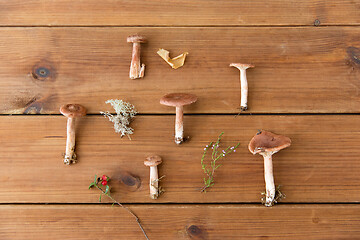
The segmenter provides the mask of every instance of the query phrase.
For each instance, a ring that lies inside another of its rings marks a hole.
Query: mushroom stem
[[[272,154],[268,152],[265,152],[262,154],[264,158],[264,175],[266,187],[266,197],[265,206],[267,206],[268,207],[273,205],[274,204],[275,194],[275,187],[273,173]]]
[[[231,63],[230,66],[238,68],[239,71],[240,69],[240,83],[241,87],[240,92],[241,90],[241,95],[240,110],[243,111],[247,110],[247,106],[248,90],[248,86],[246,74],[246,69],[250,68],[255,67],[254,65],[250,64],[235,63]]]
[[[132,55],[132,59],[130,68],[130,72],[129,75],[131,79],[135,79],[140,77],[140,78],[144,76],[145,64],[140,65],[140,53],[141,47],[139,42],[134,42],[133,45]]]
[[[183,106],[177,106],[176,109],[175,130],[175,143],[177,144],[181,144],[183,141]]]
[[[241,102],[240,107],[241,105],[241,110],[247,110],[247,106],[248,92],[248,84],[246,74],[246,69],[240,69],[240,75],[241,93]]]
[[[64,163],[68,165],[76,161],[75,148],[75,118],[68,118],[67,123],[67,133],[66,150],[64,159]]]
[[[157,199],[159,195],[158,178],[158,171],[157,166],[151,166],[150,169],[150,197],[153,199]]]

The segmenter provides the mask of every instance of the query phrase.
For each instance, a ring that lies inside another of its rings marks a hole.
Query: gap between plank
[[[356,116],[360,115],[360,113],[243,113],[239,114],[235,113],[184,113],[185,116],[232,116],[236,117],[245,116],[296,116],[339,116],[343,115],[347,116]],[[28,117],[32,117],[47,116],[64,116],[61,114],[0,114],[0,117],[5,116],[9,116],[14,117],[19,116],[24,117],[24,116]],[[135,116],[173,116],[176,114],[174,113],[139,113]],[[85,116],[103,116],[102,114],[98,113],[90,113]],[[116,113],[111,112],[111,114],[115,114],[116,116]]]
[[[243,28],[251,28],[255,27],[264,28],[292,28],[311,27],[315,27],[319,28],[324,27],[359,27],[360,24],[321,24],[317,26],[312,24],[304,25],[293,25],[288,25],[0,25],[0,28],[73,28],[77,27],[86,28],[140,28],[138,27],[147,28],[200,28],[198,27],[205,28],[222,28],[226,27]]]
[[[199,203],[192,203],[184,202],[186,203],[180,202],[176,203],[170,202],[172,203],[143,203],[136,202],[132,203],[122,203],[122,205],[126,205],[149,206],[156,206],[154,205],[160,206],[162,205],[167,206],[172,205],[170,206],[183,205],[193,206],[198,205],[224,205],[228,206],[230,205],[234,205],[241,206],[239,205],[249,206],[253,205],[254,206],[263,206],[261,203],[257,202],[238,202],[240,203],[232,202],[221,202]],[[284,203],[278,202],[275,207],[277,206],[286,205],[319,205],[360,205],[360,202],[300,202],[282,202]],[[86,205],[93,206],[91,205],[102,206],[110,206],[114,204],[110,203],[13,203],[9,202],[11,203],[0,203],[0,207],[2,205],[59,205]]]

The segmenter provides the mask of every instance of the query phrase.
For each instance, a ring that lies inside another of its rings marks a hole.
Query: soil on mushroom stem
[[[280,190],[281,186],[282,185],[278,185],[276,188],[275,193],[274,201],[273,201],[271,206],[275,205],[276,204],[283,199],[287,198],[286,197],[286,195]],[[261,202],[264,206],[266,202],[266,191],[265,191],[261,193],[262,197],[261,198]]]

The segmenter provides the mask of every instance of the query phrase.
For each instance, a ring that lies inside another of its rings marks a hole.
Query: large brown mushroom
[[[183,141],[183,106],[191,104],[197,101],[197,96],[192,94],[182,93],[172,93],[164,96],[160,99],[160,104],[168,106],[171,106],[176,107],[176,111],[175,132],[175,143],[180,145]]]
[[[66,104],[66,105],[61,106],[60,111],[64,116],[68,118],[67,123],[67,133],[66,150],[64,158],[64,164],[69,165],[73,163],[76,163],[77,157],[76,159],[75,148],[75,119],[83,116],[86,115],[86,109],[84,106],[77,104]]]
[[[291,139],[285,136],[279,135],[266,131],[260,131],[252,138],[250,142],[248,147],[250,152],[254,154],[259,154],[263,156],[264,160],[264,171],[266,187],[266,193],[265,206],[272,206],[275,202],[275,187],[273,173],[272,155],[285,148],[289,147],[291,144]]]
[[[140,61],[141,43],[145,43],[146,42],[146,38],[138,35],[128,36],[127,41],[129,43],[133,43],[132,57],[129,75],[130,79],[134,79],[141,78],[144,76],[145,66],[145,64],[141,64]]]
[[[157,155],[153,155],[146,158],[145,162],[144,160],[144,165],[150,167],[150,184],[149,182],[150,190],[150,196],[152,199],[156,199],[159,197],[160,193],[158,183],[159,182],[158,171],[157,166],[161,164],[163,162],[162,161],[161,157]]]

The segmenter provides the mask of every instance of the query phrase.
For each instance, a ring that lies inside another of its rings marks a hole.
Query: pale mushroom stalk
[[[130,36],[126,39],[128,43],[133,43],[132,56],[129,75],[130,79],[135,79],[144,77],[145,65],[146,64],[141,64],[140,60],[141,48],[141,43],[145,43],[146,39],[142,36],[134,35],[135,36]]]
[[[241,105],[241,110],[246,110],[247,108],[248,102],[247,104],[248,94],[248,84],[246,74],[246,70],[244,69],[240,69],[240,75],[241,93],[241,102],[240,107]]]
[[[149,183],[150,191],[150,197],[153,199],[157,199],[159,194],[159,185],[158,178],[159,180],[158,174],[158,170],[157,166],[151,166],[150,169],[150,185]]]
[[[266,199],[265,206],[272,206],[275,196],[275,186],[273,174],[272,154],[267,152],[263,152],[265,153],[259,153],[263,156],[264,160],[264,174],[266,189]]]
[[[75,150],[75,119],[69,117],[67,120],[67,134],[66,149],[64,163],[74,161],[72,160],[76,159]]]
[[[176,112],[175,129],[175,142],[176,144],[180,144],[183,140],[183,106],[178,106],[180,107],[176,107]]]
[[[241,94],[241,98],[240,107],[241,111],[243,111],[247,110],[248,106],[248,85],[246,73],[246,69],[254,67],[254,65],[248,64],[234,63],[232,63],[229,65],[238,68],[240,71],[240,78]]]
[[[149,184],[150,192],[150,198],[155,199],[156,199],[160,196],[159,183],[158,170],[157,166],[162,163],[162,160],[160,156],[156,155],[147,157],[144,163],[144,165],[150,167],[150,180]]]
[[[140,58],[141,44],[139,43],[133,43],[132,58],[129,76],[132,79],[140,78],[144,76],[145,64],[141,64],[140,62]]]

